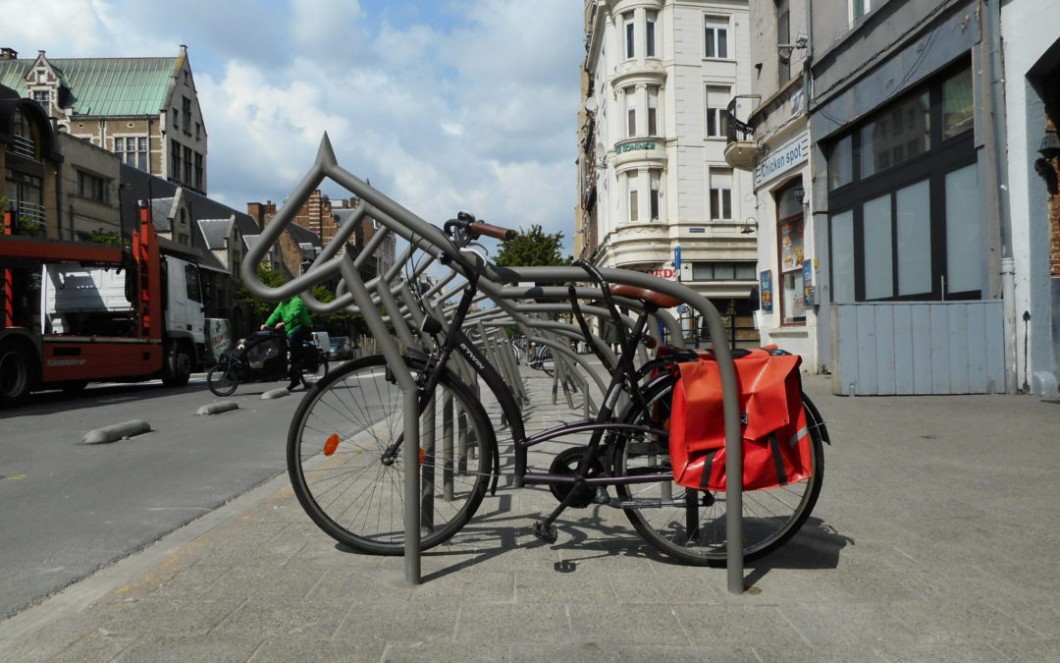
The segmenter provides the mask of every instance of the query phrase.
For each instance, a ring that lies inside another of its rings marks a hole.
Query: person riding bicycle
[[[308,384],[302,375],[302,369],[305,359],[304,342],[310,338],[313,325],[312,319],[305,304],[300,295],[296,295],[278,304],[270,316],[259,328],[263,330],[269,327],[273,327],[277,329],[286,328],[290,355],[289,376],[290,382],[287,388],[288,392],[295,389],[300,383],[308,389]]]

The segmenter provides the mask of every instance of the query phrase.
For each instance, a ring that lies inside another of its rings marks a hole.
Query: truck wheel
[[[192,371],[192,359],[190,354],[184,344],[179,344],[171,350],[171,355],[167,361],[163,374],[162,381],[167,386],[177,387],[187,385]]]
[[[31,381],[30,373],[31,361],[25,350],[15,343],[8,343],[0,347],[0,407],[15,405],[29,393]]]

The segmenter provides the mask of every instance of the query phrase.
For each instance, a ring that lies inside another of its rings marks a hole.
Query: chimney
[[[0,60],[18,60],[18,52],[13,49],[9,47],[0,47]]]

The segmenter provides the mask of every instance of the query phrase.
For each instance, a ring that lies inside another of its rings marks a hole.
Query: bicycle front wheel
[[[646,541],[665,554],[690,564],[700,565],[721,564],[726,561],[727,532],[726,527],[727,503],[725,492],[692,490],[668,481],[660,483],[642,483],[616,486],[620,499],[628,504],[624,511],[635,528]],[[795,534],[808,518],[818,498],[823,479],[824,463],[821,422],[816,415],[817,410],[803,395],[812,449],[812,474],[808,479],[776,488],[743,492],[742,500],[743,557],[748,561],[774,552]],[[616,438],[614,471],[618,477],[672,472],[666,436],[643,436]],[[675,379],[669,379],[650,387],[645,396],[646,407],[631,406],[626,415],[626,421],[666,428]]]
[[[209,388],[212,393],[218,396],[227,396],[233,393],[236,389],[239,383],[237,370],[233,364],[224,359],[213,366],[208,373],[207,378],[207,383]]]
[[[358,551],[382,555],[401,555],[405,548],[405,487],[404,436],[404,395],[381,354],[348,362],[325,376],[300,404],[289,431],[287,461],[294,492],[311,519],[332,538]],[[449,539],[470,519],[483,499],[490,476],[491,450],[496,447],[494,432],[484,411],[466,386],[447,370],[420,416],[418,448],[420,463],[420,509],[421,549],[426,550]],[[406,364],[416,379],[426,370],[422,362],[406,357]]]

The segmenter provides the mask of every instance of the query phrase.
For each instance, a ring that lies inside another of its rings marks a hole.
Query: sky
[[[462,209],[499,225],[521,228],[540,223],[547,232],[561,232],[570,253],[576,190],[579,71],[584,55],[581,1],[573,0],[194,0],[178,3],[149,0],[46,0],[25,11],[24,0],[0,0],[0,15],[21,17],[0,28],[0,44],[30,59],[43,49],[50,58],[111,57],[175,57],[186,44],[209,142],[208,196],[242,212],[248,202],[282,202],[313,164],[322,136],[327,132],[341,166],[432,223],[440,224]],[[327,183],[321,189],[334,198],[349,195]]]

